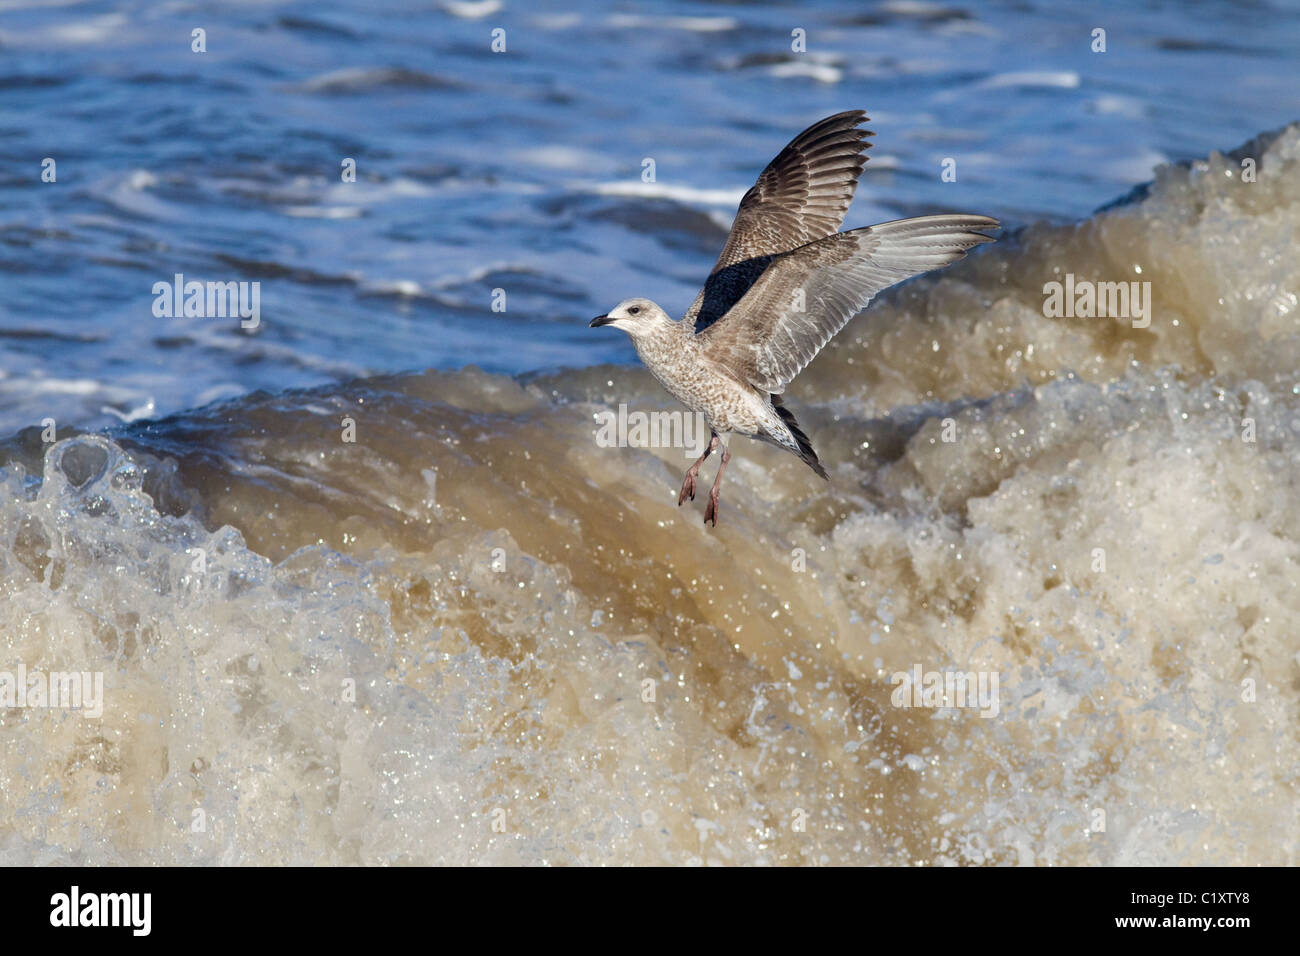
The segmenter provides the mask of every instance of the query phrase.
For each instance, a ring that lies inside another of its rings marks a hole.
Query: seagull
[[[776,445],[796,455],[824,480],[830,480],[809,439],[781,398],[786,388],[840,329],[881,291],[908,278],[951,264],[973,247],[994,239],[978,231],[1000,227],[997,219],[965,214],[923,216],[839,232],[867,158],[871,131],[861,128],[868,118],[860,109],[835,114],[810,126],[786,145],[742,198],[724,248],[697,298],[679,322],[647,298],[630,298],[590,321],[589,327],[610,326],[627,332],[642,363],[670,394],[692,410],[703,414],[711,430],[710,443],[685,474],[677,505],[695,497],[697,476],[704,461],[721,446],[721,459],[703,521],[716,527],[721,480],[730,458],[728,438],[737,433]]]

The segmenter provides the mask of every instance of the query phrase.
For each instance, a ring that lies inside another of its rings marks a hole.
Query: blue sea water
[[[736,201],[783,143],[817,118],[847,108],[867,109],[877,141],[847,226],[943,209],[995,215],[1009,225],[1075,219],[1150,178],[1156,164],[1207,155],[1300,116],[1300,8],[1290,3],[975,2],[661,3],[551,2],[345,3],[35,2],[0,3],[0,432],[45,420],[91,427],[160,415],[261,389],[274,390],[396,370],[474,366],[510,373],[633,359],[622,336],[589,334],[584,319],[635,293],[684,311],[720,247]],[[231,319],[155,317],[152,287],[181,273],[190,281],[260,281],[261,325],[250,332]],[[356,160],[356,183],[342,181],[343,160]],[[55,160],[56,182],[42,182],[44,159]],[[941,180],[944,160],[955,162],[956,181]],[[1095,29],[1105,30],[1105,52],[1093,52]],[[193,51],[195,29],[204,30],[206,52]]]

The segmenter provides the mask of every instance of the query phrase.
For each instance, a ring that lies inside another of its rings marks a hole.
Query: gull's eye
[[[639,313],[640,309],[639,307],[631,307],[627,310],[630,315],[634,315]]]

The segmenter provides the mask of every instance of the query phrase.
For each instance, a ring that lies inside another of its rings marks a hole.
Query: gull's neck
[[[678,364],[689,352],[693,352],[695,345],[691,328],[685,321],[675,321],[670,319],[662,322],[638,336],[632,336],[632,342],[642,362],[657,378],[660,369]]]

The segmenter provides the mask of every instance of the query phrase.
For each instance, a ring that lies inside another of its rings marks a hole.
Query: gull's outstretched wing
[[[772,257],[837,232],[851,203],[860,173],[865,166],[868,131],[858,127],[868,118],[861,109],[836,114],[813,125],[793,139],[761,173],[755,185],[743,196],[726,243],[705,286],[683,319],[699,333],[727,312],[760,276]]]
[[[747,292],[723,318],[699,334],[704,355],[730,370],[738,379],[768,393],[779,394],[833,336],[880,291],[907,278],[953,263],[978,244],[994,240],[977,230],[999,227],[997,220],[975,215],[938,215],[894,221],[825,237],[772,258],[767,268]]]

